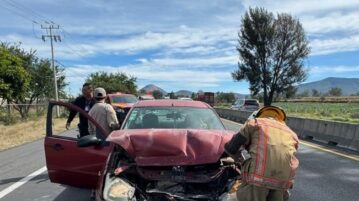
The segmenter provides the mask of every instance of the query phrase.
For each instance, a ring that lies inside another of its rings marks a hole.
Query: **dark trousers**
[[[88,126],[89,125],[86,125],[78,124],[79,132],[79,137],[83,137],[84,136],[89,135]]]

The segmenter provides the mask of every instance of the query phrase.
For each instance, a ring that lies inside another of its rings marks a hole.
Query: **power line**
[[[6,3],[16,9],[21,10],[25,13],[26,13],[33,16],[41,21],[48,22],[53,22],[50,19],[39,13],[30,8],[23,5],[12,0],[2,0]]]
[[[28,21],[32,22],[36,22],[36,21],[31,19],[27,16],[21,13],[16,10],[15,10],[12,8],[8,7],[4,4],[0,4],[0,6],[1,6],[11,12],[23,18]]]

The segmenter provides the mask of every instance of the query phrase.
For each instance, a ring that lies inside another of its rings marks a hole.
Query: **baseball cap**
[[[105,98],[106,96],[106,92],[104,88],[98,87],[100,88],[95,88],[94,93],[94,97],[97,98]]]

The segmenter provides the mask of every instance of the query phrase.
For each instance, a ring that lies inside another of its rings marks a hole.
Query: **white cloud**
[[[325,74],[329,72],[332,74],[339,73],[355,73],[359,74],[359,66],[335,66],[331,67],[323,66],[317,66],[310,68],[310,73],[317,74]]]
[[[189,67],[194,68],[198,67],[205,68],[210,66],[214,67],[219,66],[226,66],[224,67],[232,66],[237,64],[238,57],[236,56],[225,56],[221,57],[213,57],[203,58],[196,57],[198,58],[184,58],[180,59],[176,58],[167,58],[155,59],[151,60],[141,59],[141,60],[145,65],[155,67],[153,66],[171,67],[169,66],[184,67]]]
[[[317,1],[309,0],[275,0],[277,1],[269,0],[244,0],[243,4],[244,4],[247,9],[250,6],[259,6],[264,7],[272,11],[279,12],[288,12],[292,14],[297,14],[316,13],[325,11],[325,12],[333,10],[350,9],[354,9],[359,6],[359,1],[355,0],[346,0],[342,1],[336,0],[315,0]]]
[[[322,16],[308,15],[301,17],[301,21],[305,29],[306,30],[310,33],[318,33],[323,34],[331,32],[339,32],[346,33],[350,32],[359,31],[359,12],[342,12],[338,11],[336,12],[329,12],[329,14]]]
[[[109,73],[120,72],[124,72],[128,75],[136,77],[140,80],[145,80],[149,82],[167,82],[181,86],[184,88],[201,87],[210,87],[219,86],[221,82],[230,80],[232,79],[230,73],[226,71],[200,70],[199,69],[193,70],[187,70],[179,68],[171,68],[167,69],[160,66],[155,67],[151,65],[147,65],[139,64],[140,65],[114,66],[83,65],[80,65],[66,68],[66,76],[78,81],[80,79],[84,80],[90,73],[96,72],[100,69],[104,71]]]
[[[340,52],[359,50],[359,35],[355,35],[347,38],[327,39],[316,39],[310,42],[310,46],[312,47],[312,55],[321,55]]]

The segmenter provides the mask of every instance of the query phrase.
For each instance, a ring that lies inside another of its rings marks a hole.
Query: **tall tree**
[[[5,101],[9,103],[13,102],[13,100],[25,100],[30,81],[30,77],[27,73],[23,66],[23,60],[16,55],[12,54],[5,44],[1,44],[0,47],[0,97]]]
[[[237,81],[245,80],[249,81],[251,94],[254,96],[263,92],[264,105],[271,105],[275,93],[282,94],[288,90],[292,90],[293,85],[302,82],[306,79],[306,72],[304,68],[304,60],[310,51],[303,27],[299,21],[288,14],[278,14],[275,18],[274,15],[263,8],[250,8],[244,15],[239,33],[238,32],[239,42],[237,48],[240,58],[238,65],[238,70],[232,72],[233,79]]]
[[[120,92],[127,93],[136,94],[137,92],[136,78],[127,76],[126,74],[121,72],[115,73],[108,73],[102,71],[93,73],[91,73],[86,82],[88,82],[92,84],[96,87],[102,87],[108,92]]]

